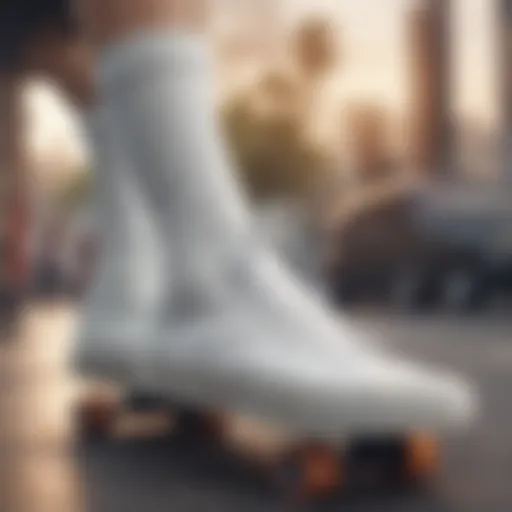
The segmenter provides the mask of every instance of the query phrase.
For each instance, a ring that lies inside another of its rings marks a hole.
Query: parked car
[[[463,311],[482,309],[499,290],[498,282],[505,283],[503,275],[510,275],[508,291],[512,293],[512,244],[501,243],[506,230],[512,230],[512,209],[497,189],[485,190],[473,188],[463,184],[424,183],[420,185],[390,186],[361,193],[330,226],[331,245],[327,276],[335,300],[348,304],[358,301],[377,300],[390,302],[402,308],[427,308],[440,307]]]

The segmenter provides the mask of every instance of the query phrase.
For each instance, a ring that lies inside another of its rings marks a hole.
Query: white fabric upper
[[[83,342],[94,343],[105,322],[121,324],[128,323],[133,326],[144,321],[146,327],[157,299],[159,274],[157,246],[149,218],[145,215],[143,202],[134,185],[129,165],[111,126],[110,117],[107,107],[99,106],[84,115],[87,136],[91,146],[92,170],[94,177],[93,201],[94,205],[94,229],[100,240],[99,259],[96,263],[95,273],[90,292],[83,309],[85,330]]]

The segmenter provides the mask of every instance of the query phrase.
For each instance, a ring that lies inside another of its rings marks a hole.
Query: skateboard
[[[331,443],[290,434],[259,421],[246,418],[236,414],[225,414],[186,407],[147,395],[131,394],[116,401],[111,398],[90,397],[80,405],[78,420],[82,435],[90,440],[108,440],[123,412],[135,413],[160,411],[174,418],[169,432],[176,440],[214,443],[230,455],[235,457],[257,472],[288,500],[303,502],[322,500],[341,493],[378,491],[382,489],[395,489],[408,491],[428,488],[435,479],[440,460],[439,442],[435,436],[424,432],[405,433],[400,436],[350,437],[341,442]]]

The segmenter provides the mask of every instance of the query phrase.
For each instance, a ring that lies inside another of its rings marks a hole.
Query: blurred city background
[[[512,385],[512,351],[508,310],[512,305],[512,52],[511,47],[512,1],[500,0],[216,0],[215,18],[210,35],[215,50],[219,114],[240,175],[254,206],[256,224],[303,278],[320,289],[364,328],[378,333],[390,346],[422,360],[452,366],[476,380],[484,399],[484,421],[468,439],[449,445],[441,501],[432,502],[421,497],[368,503],[360,510],[503,511],[511,508],[508,388]],[[91,212],[91,183],[87,153],[77,117],[50,83],[30,82],[23,89],[23,160],[27,175],[27,204],[4,202],[2,211],[0,296],[7,320],[21,303],[25,315],[16,351],[7,343],[0,354],[0,374],[12,385],[16,368],[46,368],[54,377],[60,370],[73,306],[86,292],[100,246]],[[81,510],[78,487],[85,488],[93,512],[282,510],[231,468],[197,454],[188,455],[155,441],[84,449],[81,445],[73,456],[46,456],[27,467],[8,450],[17,465],[0,463],[0,478],[12,483],[11,491],[25,481],[29,490],[16,496],[28,511]],[[6,416],[15,417],[20,429],[39,439],[56,429],[61,386],[41,375],[44,385],[27,380],[22,402],[0,400]],[[0,419],[0,441],[10,439],[5,424]],[[67,314],[58,313],[64,303]]]
[[[508,200],[512,103],[509,92],[508,1],[402,0],[347,2],[280,1],[240,2],[218,1],[211,36],[215,49],[220,114],[238,169],[267,228],[278,220],[288,227],[271,234],[299,265],[313,265],[338,301],[385,300],[401,307],[444,305],[464,309],[486,306],[508,292],[507,280],[512,282],[512,245]],[[76,117],[49,83],[27,83],[24,94],[25,166],[30,180],[31,214],[21,241],[28,249],[24,270],[3,266],[2,281],[8,289],[14,275],[31,289],[83,289],[96,245],[90,211],[90,179],[85,148]],[[4,259],[9,260],[9,245],[4,228]]]

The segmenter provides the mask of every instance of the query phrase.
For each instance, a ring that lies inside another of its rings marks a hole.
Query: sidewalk
[[[73,322],[73,312],[71,306],[61,305],[33,305],[26,308],[17,336],[0,344],[0,480],[2,487],[0,494],[0,511],[5,512],[78,512],[82,510],[78,481],[72,453],[72,424],[70,416],[71,382],[66,370],[65,360]]]

